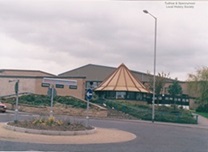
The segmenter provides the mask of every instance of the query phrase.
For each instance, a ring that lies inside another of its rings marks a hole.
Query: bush
[[[171,107],[162,106],[157,107],[156,105],[155,110],[155,121],[167,122],[184,123],[196,124],[197,123],[195,119],[193,117],[190,111],[185,110],[177,108]],[[107,105],[108,108],[112,109],[113,106],[115,110],[120,111],[122,112],[143,120],[152,120],[152,108],[148,105],[142,105],[131,103],[127,101],[128,102],[113,101],[107,100],[103,102]]]
[[[86,108],[87,106],[85,102],[84,104],[84,102],[77,99],[73,97],[71,97],[67,96],[69,97],[65,96],[66,97],[60,96],[56,96],[54,100],[56,100],[56,102],[67,105],[70,105],[75,108]]]
[[[42,95],[38,95],[30,94],[32,95],[27,95],[19,97],[19,103],[32,105],[41,106],[49,106],[50,104],[50,98],[48,96]]]
[[[208,104],[203,104],[205,105],[200,105],[196,110],[196,112],[203,112],[208,113]]]
[[[19,104],[25,104],[35,106],[50,106],[51,102],[51,100],[49,96],[44,95],[40,95],[30,94],[31,95],[27,95],[21,96],[19,98]],[[54,97],[54,101],[53,99],[54,104],[59,103],[72,106],[72,107],[77,108],[86,108],[87,106],[85,102],[81,101],[80,100],[73,97],[68,96],[62,97],[64,96],[58,96]],[[10,99],[6,102],[15,103],[15,100]]]

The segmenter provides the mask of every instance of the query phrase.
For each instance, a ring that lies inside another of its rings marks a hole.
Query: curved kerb
[[[24,128],[8,125],[8,123],[5,123],[4,128],[9,130],[25,133],[37,134],[48,135],[66,136],[84,135],[92,134],[96,132],[96,128],[94,126],[93,129],[89,130],[77,131],[58,131],[46,130],[42,130],[32,129]]]

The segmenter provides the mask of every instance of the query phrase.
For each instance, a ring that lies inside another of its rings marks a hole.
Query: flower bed
[[[55,117],[50,117],[46,118],[38,118],[31,120],[20,121],[14,122],[9,122],[8,125],[16,127],[26,128],[30,129],[43,130],[62,131],[79,131],[95,129],[93,127],[89,126],[85,126],[81,123],[77,122],[76,123],[72,123],[69,121],[64,121],[55,119]]]

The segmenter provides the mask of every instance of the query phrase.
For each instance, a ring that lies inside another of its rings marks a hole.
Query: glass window
[[[71,85],[70,84],[69,89],[77,89],[77,86]]]
[[[57,83],[55,87],[58,88],[64,88],[64,85],[58,84]]]
[[[48,83],[42,83],[41,86],[44,87],[49,87],[51,85]]]
[[[116,92],[116,99],[125,99],[126,96],[126,92]]]

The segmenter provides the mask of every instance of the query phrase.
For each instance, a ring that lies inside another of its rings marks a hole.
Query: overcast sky
[[[0,69],[15,69],[40,70],[54,74],[58,74],[89,64],[95,64],[116,67],[123,63],[130,69],[146,73],[148,71],[153,72],[154,36],[154,18],[148,14],[142,13],[145,8],[158,19],[157,38],[157,73],[160,72],[170,73],[171,78],[177,78],[180,80],[186,80],[188,73],[194,73],[196,69],[203,66],[207,66],[208,60],[208,2],[204,1],[187,1],[193,4],[179,4],[180,0],[177,4],[170,4],[171,1],[99,1],[42,0],[0,0]]]

